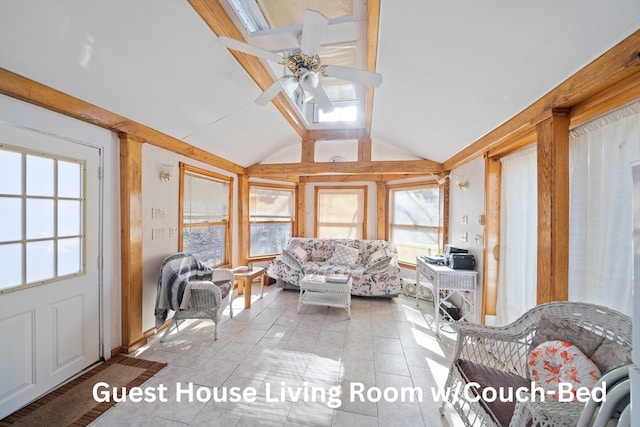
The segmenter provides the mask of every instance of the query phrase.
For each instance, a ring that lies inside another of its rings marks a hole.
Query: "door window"
[[[45,154],[26,151],[2,145],[0,149],[0,209],[3,219],[0,223],[0,291],[43,284],[58,279],[82,273],[84,269],[84,191],[83,186],[85,167],[83,162]]]

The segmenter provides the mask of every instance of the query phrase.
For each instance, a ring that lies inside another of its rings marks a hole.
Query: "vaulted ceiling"
[[[262,91],[252,77],[269,72],[269,65],[239,59],[216,42],[215,22],[232,32],[230,17],[220,16],[221,0],[134,0],[117,2],[105,0],[0,0],[0,67],[157,130],[245,167],[300,149],[300,141],[307,137],[305,124],[291,114],[283,97],[264,107],[252,102]],[[371,137],[374,160],[428,159],[441,163],[517,114],[573,74],[640,28],[640,2],[636,0],[562,1],[498,0],[469,1],[417,0],[355,0],[365,6],[365,33],[374,55],[361,64],[383,74],[383,84],[371,92],[369,121],[356,136]],[[278,41],[254,39],[253,43],[267,49]],[[329,24],[329,39],[338,29],[339,23]],[[342,153],[336,142],[335,153]]]

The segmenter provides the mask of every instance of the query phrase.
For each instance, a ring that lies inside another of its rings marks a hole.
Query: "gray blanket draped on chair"
[[[161,265],[160,274],[158,281],[156,303],[155,308],[156,328],[159,328],[166,322],[169,310],[177,311],[189,308],[191,283],[195,281],[211,281],[213,270],[191,255],[184,253],[178,253],[164,259]]]

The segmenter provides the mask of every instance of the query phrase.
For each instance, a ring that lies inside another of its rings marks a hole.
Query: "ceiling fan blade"
[[[255,103],[259,105],[266,105],[276,96],[282,91],[291,87],[289,81],[293,81],[297,86],[297,82],[289,76],[278,79],[272,84],[257,98],[256,97]]]
[[[377,87],[382,83],[382,74],[371,72],[354,68],[334,65],[327,65],[324,70],[324,74],[328,77],[333,77],[356,82],[359,82],[365,85]]]
[[[326,93],[322,87],[318,86],[313,92],[313,96],[316,103],[322,109],[324,113],[329,113],[333,111],[334,107],[332,103],[328,97]]]
[[[217,42],[226,48],[246,53],[255,56],[266,59],[273,62],[279,63],[283,61],[282,57],[269,51],[259,48],[237,40],[224,36],[220,36],[217,38]]]
[[[300,49],[304,54],[312,57],[316,55],[319,44],[328,24],[328,19],[323,15],[316,11],[309,9],[305,10],[303,27],[300,45]]]

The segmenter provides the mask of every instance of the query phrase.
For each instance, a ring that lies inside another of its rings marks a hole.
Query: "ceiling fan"
[[[299,87],[305,92],[305,100],[313,99],[324,112],[330,112],[334,107],[320,83],[320,76],[333,77],[377,87],[383,82],[381,74],[349,67],[330,65],[322,65],[321,60],[317,53],[320,41],[328,25],[328,19],[320,13],[314,10],[306,9],[299,49],[294,50],[284,57],[271,52],[225,36],[218,37],[217,41],[226,48],[242,52],[284,65],[290,73],[278,79],[263,92],[255,101],[258,105],[266,105],[283,90],[292,93]]]

